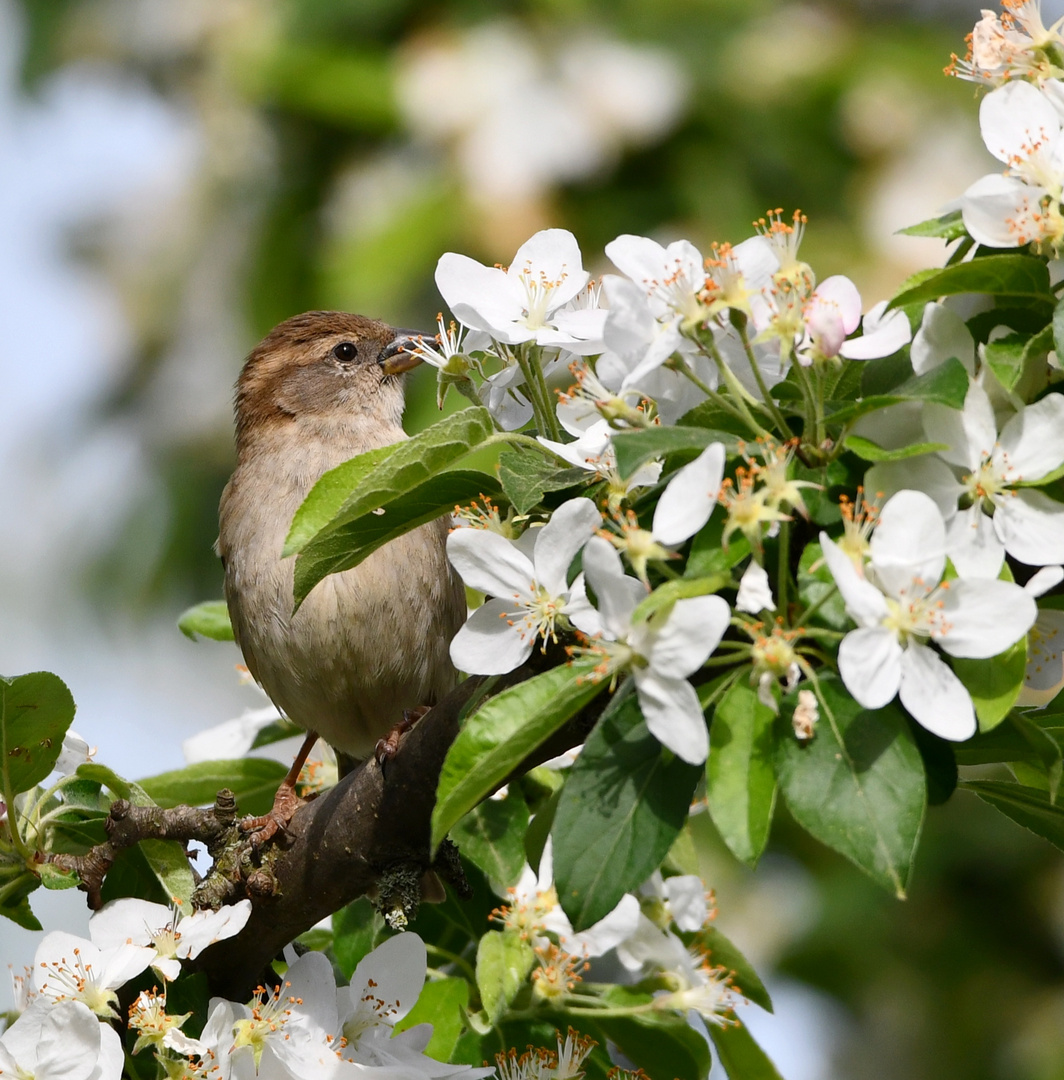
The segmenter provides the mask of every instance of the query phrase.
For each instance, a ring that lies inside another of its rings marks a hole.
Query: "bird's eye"
[[[332,351],[333,355],[339,360],[343,362],[351,362],[357,358],[358,352],[356,345],[349,341],[345,341],[336,345]]]

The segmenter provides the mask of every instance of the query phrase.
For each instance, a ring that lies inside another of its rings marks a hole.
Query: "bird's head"
[[[349,313],[316,311],[297,315],[279,324],[250,352],[237,382],[235,403],[238,447],[253,435],[278,425],[305,425],[327,434],[331,429],[371,421],[399,426],[403,407],[403,373],[419,363],[418,332],[396,329],[380,321]]]

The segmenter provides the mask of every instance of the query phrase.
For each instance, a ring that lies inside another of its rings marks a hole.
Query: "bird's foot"
[[[389,732],[386,736],[378,741],[375,748],[375,759],[383,771],[386,763],[396,756],[402,735],[412,728],[420,719],[430,711],[431,706],[419,706],[415,708],[403,711],[403,718]]]
[[[306,801],[299,797],[291,784],[283,781],[276,793],[273,806],[267,814],[259,817],[245,817],[240,823],[241,830],[249,834],[248,840],[256,850],[280,833],[287,836],[289,823],[296,812]]]

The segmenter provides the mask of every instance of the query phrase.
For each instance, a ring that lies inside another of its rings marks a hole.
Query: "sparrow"
[[[458,676],[449,659],[449,643],[466,618],[465,588],[446,560],[447,518],[437,519],[389,542],[356,567],[324,578],[293,614],[294,557],[282,558],[282,548],[294,514],[323,473],[363,452],[403,440],[404,373],[421,361],[416,351],[420,336],[356,314],[315,310],[279,323],[249,354],[235,386],[236,467],[220,498],[218,551],[224,568],[225,594],[234,634],[248,669],[282,713],[309,733],[300,754],[282,785],[270,816],[243,822],[259,844],[284,827],[299,804],[293,785],[317,735],[354,760],[367,759],[381,739],[455,686]]]

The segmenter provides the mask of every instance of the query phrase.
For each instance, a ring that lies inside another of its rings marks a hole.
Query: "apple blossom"
[[[584,551],[584,572],[598,599],[598,607],[573,614],[574,625],[594,638],[588,651],[603,656],[604,675],[630,669],[634,679],[641,712],[651,733],[659,742],[687,762],[701,765],[708,753],[708,733],[698,696],[686,677],[699,669],[720,641],[729,624],[730,610],[725,600],[715,595],[678,600],[668,613],[651,620],[632,624],[632,616],[643,590],[639,582],[624,575],[616,549],[600,537],[592,537]]]
[[[547,229],[535,234],[519,248],[509,269],[485,266],[464,255],[449,252],[440,257],[435,276],[438,289],[461,324],[482,331],[501,342],[513,345],[529,341],[541,345],[566,345],[591,338],[601,331],[601,317],[592,309],[574,310],[565,307],[585,288],[588,278],[575,237],[564,229]]]
[[[18,1080],[119,1080],[122,1074],[124,1059],[120,1036],[107,1024],[100,1023],[89,1008],[81,1002],[67,1000],[50,1007],[40,1002],[28,1010],[0,1035],[0,1075]]]
[[[118,997],[115,991],[148,967],[157,954],[154,949],[126,942],[111,948],[101,948],[92,942],[63,931],[52,931],[43,938],[35,953],[33,975],[34,989],[40,998],[55,1002],[80,1001],[99,1017],[109,1019],[117,1016]]]
[[[824,531],[820,535],[824,556],[857,629],[844,636],[839,649],[839,672],[847,689],[858,703],[869,709],[882,708],[898,695],[907,711],[925,728],[944,738],[960,742],[976,732],[975,712],[968,691],[931,645],[937,645],[952,656],[982,659],[992,658],[1023,637],[1035,620],[1035,602],[1021,587],[1001,580],[942,580],[946,562],[946,525],[932,499],[922,492],[905,490],[893,496],[883,507],[870,542],[870,560],[861,576],[851,559]]]
[[[447,540],[447,556],[467,585],[492,597],[472,614],[451,643],[451,657],[457,669],[476,674],[499,674],[513,670],[529,656],[537,640],[554,637],[557,622],[569,615],[570,591],[566,578],[570,563],[601,523],[601,515],[591,500],[576,497],[559,507],[545,526],[535,532],[531,557],[510,541],[492,531],[477,529],[456,529]]]
[[[123,898],[109,902],[91,916],[89,923],[89,934],[94,944],[101,948],[113,948],[126,944],[148,946],[156,953],[150,964],[165,980],[173,981],[181,972],[180,959],[193,959],[209,945],[237,934],[242,930],[251,914],[251,901],[246,899],[235,904],[223,906],[216,911],[205,909],[183,915],[178,909],[135,898]]]
[[[969,508],[958,512],[951,523],[949,553],[960,573],[996,577],[1005,552],[1029,565],[1044,565],[1064,562],[1064,505],[1025,485],[1042,480],[1064,465],[1064,395],[1053,393],[1021,409],[1004,424],[999,436],[991,402],[984,388],[974,381],[969,387],[962,411],[928,403],[924,411],[924,429],[929,439],[951,447],[938,453],[943,460],[962,470],[961,482],[945,474],[940,484],[947,499],[951,490],[954,508],[959,496],[971,501]]]

